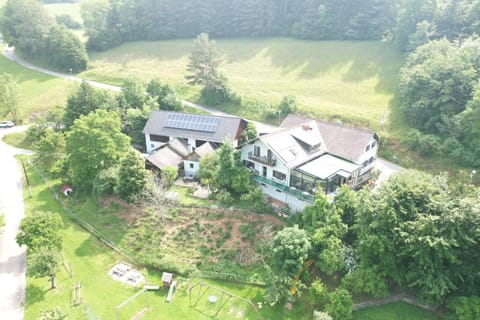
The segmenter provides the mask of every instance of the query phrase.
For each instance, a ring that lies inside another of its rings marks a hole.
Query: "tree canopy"
[[[24,54],[29,57],[41,58],[51,65],[65,72],[71,71],[78,72],[85,70],[88,63],[88,56],[84,46],[80,41],[77,36],[63,26],[59,26],[55,22],[48,14],[44,7],[38,1],[32,0],[8,0],[2,8],[0,12],[0,30],[5,40],[9,45],[13,46]]]
[[[77,119],[67,133],[66,138],[66,151],[68,156],[67,160],[69,171],[71,175],[74,186],[80,191],[91,191],[95,177],[101,170],[118,165],[121,158],[129,148],[129,138],[121,132],[120,118],[116,113],[103,110],[97,110]]]

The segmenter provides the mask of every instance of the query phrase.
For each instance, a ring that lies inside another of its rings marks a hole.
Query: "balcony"
[[[312,204],[314,200],[314,196],[307,192],[302,192],[302,191],[273,181],[261,176],[256,175],[252,178],[259,183],[263,183],[271,186],[282,191],[298,198],[302,200],[306,201]]]
[[[258,156],[254,154],[252,153],[254,152],[249,152],[248,155],[248,159],[254,161],[270,166],[275,166],[276,164],[276,158],[274,157]]]

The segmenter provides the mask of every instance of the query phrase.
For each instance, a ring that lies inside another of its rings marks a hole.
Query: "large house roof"
[[[372,138],[377,138],[376,134],[372,131],[330,123],[319,120],[314,120],[304,117],[296,115],[289,115],[282,123],[280,127],[277,131],[258,137],[287,167],[294,168],[302,165],[325,154],[329,154],[342,159],[357,163],[364,152],[366,147],[370,142]]]
[[[156,167],[162,170],[168,167],[177,167],[189,153],[188,146],[184,143],[177,139],[173,139],[166,144],[160,148],[154,153],[145,158]]]
[[[220,143],[223,143],[226,138],[235,140],[240,139],[241,129],[246,126],[246,121],[239,117],[226,115],[207,115],[183,113],[158,110],[152,111],[142,133],[154,135],[194,139]]]
[[[353,162],[357,162],[372,138],[379,139],[373,131],[356,128],[338,124],[331,123],[320,120],[314,120],[298,115],[289,115],[281,124],[281,130],[270,135],[281,134],[280,132],[286,132],[295,137],[295,132],[299,132],[307,126],[313,129],[307,132],[318,134],[318,141],[322,141],[321,150],[322,151]],[[304,160],[312,159],[317,155],[310,153]]]

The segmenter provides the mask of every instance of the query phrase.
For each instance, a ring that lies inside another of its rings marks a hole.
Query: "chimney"
[[[310,131],[312,129],[310,125],[308,124],[303,124],[302,127],[304,131]]]
[[[190,145],[188,145],[187,148],[189,154],[193,152],[193,147]]]

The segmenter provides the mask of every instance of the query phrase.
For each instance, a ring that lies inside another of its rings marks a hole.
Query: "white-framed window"
[[[190,163],[189,165],[190,169],[194,169],[194,163]]]

